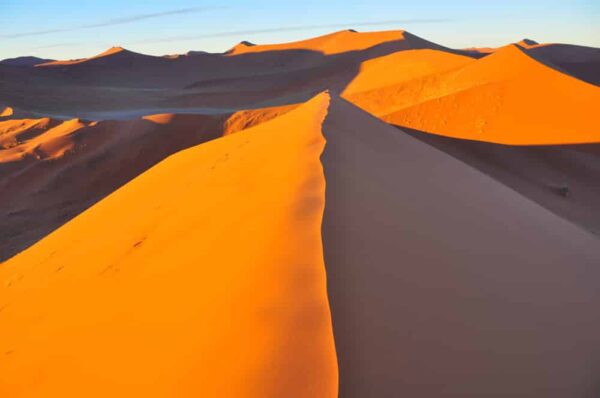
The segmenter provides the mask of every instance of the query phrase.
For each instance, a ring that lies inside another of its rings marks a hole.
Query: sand
[[[0,267],[0,354],[0,395],[15,397],[86,396],[205,397],[337,397],[337,367],[326,288],[320,228],[324,204],[325,181],[319,157],[325,143],[320,128],[330,99],[324,94],[284,116],[244,132],[186,150],[166,159],[38,243]]]
[[[350,30],[292,43],[265,45],[242,42],[223,55],[192,51],[184,55],[154,57],[116,47],[94,57],[36,66],[0,64],[0,155],[0,396],[15,397],[332,397],[592,397],[598,395],[600,324],[598,183],[600,126],[595,114],[600,94],[594,83],[598,49],[524,41],[497,49],[452,50],[403,31],[361,33]]]
[[[531,58],[515,45],[510,45],[482,59],[468,63],[464,67],[385,87],[347,95],[347,99],[388,122],[399,126],[450,137],[514,145],[544,145],[600,142],[600,121],[592,116],[600,100],[600,90],[596,87],[559,72]]]
[[[597,365],[600,340],[600,292],[596,284],[600,276],[600,246],[597,239],[481,173],[435,149],[340,101],[333,101],[323,128],[327,143],[322,159],[327,184],[323,230],[323,243],[340,376],[340,397],[558,397],[591,397],[597,393]]]

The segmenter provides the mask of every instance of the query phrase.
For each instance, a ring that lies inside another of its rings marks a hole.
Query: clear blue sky
[[[190,50],[223,51],[243,39],[258,43],[271,43],[295,40],[353,27],[361,31],[373,30],[404,29],[425,38],[451,47],[498,46],[526,37],[542,42],[562,42],[600,47],[600,0],[576,0],[566,1],[538,0],[505,0],[501,1],[473,0],[450,1],[446,0],[256,0],[252,1],[232,0],[126,0],[0,0],[0,59],[22,55],[33,55],[61,59],[79,58],[94,55],[113,45],[119,45],[138,52],[160,55],[186,52]]]

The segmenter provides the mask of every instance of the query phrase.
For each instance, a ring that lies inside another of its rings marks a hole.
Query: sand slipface
[[[8,397],[142,396],[215,397],[337,397],[337,366],[326,289],[320,229],[324,202],[325,183],[319,157],[325,143],[320,130],[329,99],[325,93],[282,117],[240,133],[177,153],[146,172],[0,268],[0,395]]]
[[[324,251],[340,376],[340,397],[417,397],[591,397],[597,395],[600,336],[600,291],[597,286],[600,279],[600,247],[597,239],[474,169],[339,100],[333,99],[323,130],[327,143],[322,159],[327,184],[323,231]]]

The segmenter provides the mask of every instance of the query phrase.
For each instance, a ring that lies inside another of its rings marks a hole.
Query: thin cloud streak
[[[253,30],[230,31],[199,35],[178,36],[167,38],[145,40],[131,43],[135,44],[165,42],[181,41],[238,36],[243,35],[274,33],[301,31],[320,29],[331,29],[353,27],[360,27],[409,24],[416,23],[443,23],[453,21],[450,19],[415,19],[362,22],[316,25],[308,25],[270,28]]]
[[[5,35],[1,35],[0,38],[7,39],[11,39],[45,35],[59,33],[70,32],[79,30],[90,29],[126,24],[127,24],[150,19],[154,19],[190,13],[195,13],[226,8],[223,6],[206,6],[204,7],[197,7],[164,11],[161,12],[135,15],[112,19],[95,23],[67,28],[60,28],[18,33]]]

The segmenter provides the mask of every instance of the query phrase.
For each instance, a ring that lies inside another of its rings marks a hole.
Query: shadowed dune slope
[[[337,366],[327,297],[321,238],[321,228],[325,183],[319,157],[325,143],[320,129],[330,99],[325,93],[284,116],[238,134],[188,149],[166,159],[0,268],[0,395],[8,397],[103,396],[188,397],[274,397],[333,398],[337,396]]]
[[[600,100],[600,89],[594,86],[561,73],[534,60],[515,45],[510,45],[487,57],[467,64],[461,68],[385,87],[346,96],[353,103],[393,124],[436,134],[467,139],[517,145],[534,145],[600,142],[600,121],[592,116]]]
[[[243,111],[228,115],[176,115],[172,114],[152,115],[137,120],[121,121],[82,122],[77,120],[62,122],[49,118],[0,121],[0,217],[3,221],[3,227],[0,231],[0,261],[5,260],[38,240],[88,207],[168,156],[178,151],[265,122],[289,111],[294,107],[280,107]]]
[[[537,146],[511,146],[451,138],[415,131],[405,130],[415,137],[474,167],[550,210],[556,214],[579,225],[595,234],[600,236],[600,214],[597,210],[600,197],[600,144]]]
[[[474,169],[376,119],[345,102],[333,100],[323,130],[327,143],[322,159],[327,183],[323,230],[323,242],[340,377],[340,398],[448,397],[529,397],[552,398],[597,396],[600,334],[600,291],[596,288],[600,275],[600,248],[595,238]]]
[[[600,48],[589,47],[566,44],[540,44],[527,47],[527,53],[536,58],[555,65],[561,70],[573,76],[582,80],[600,86]]]

